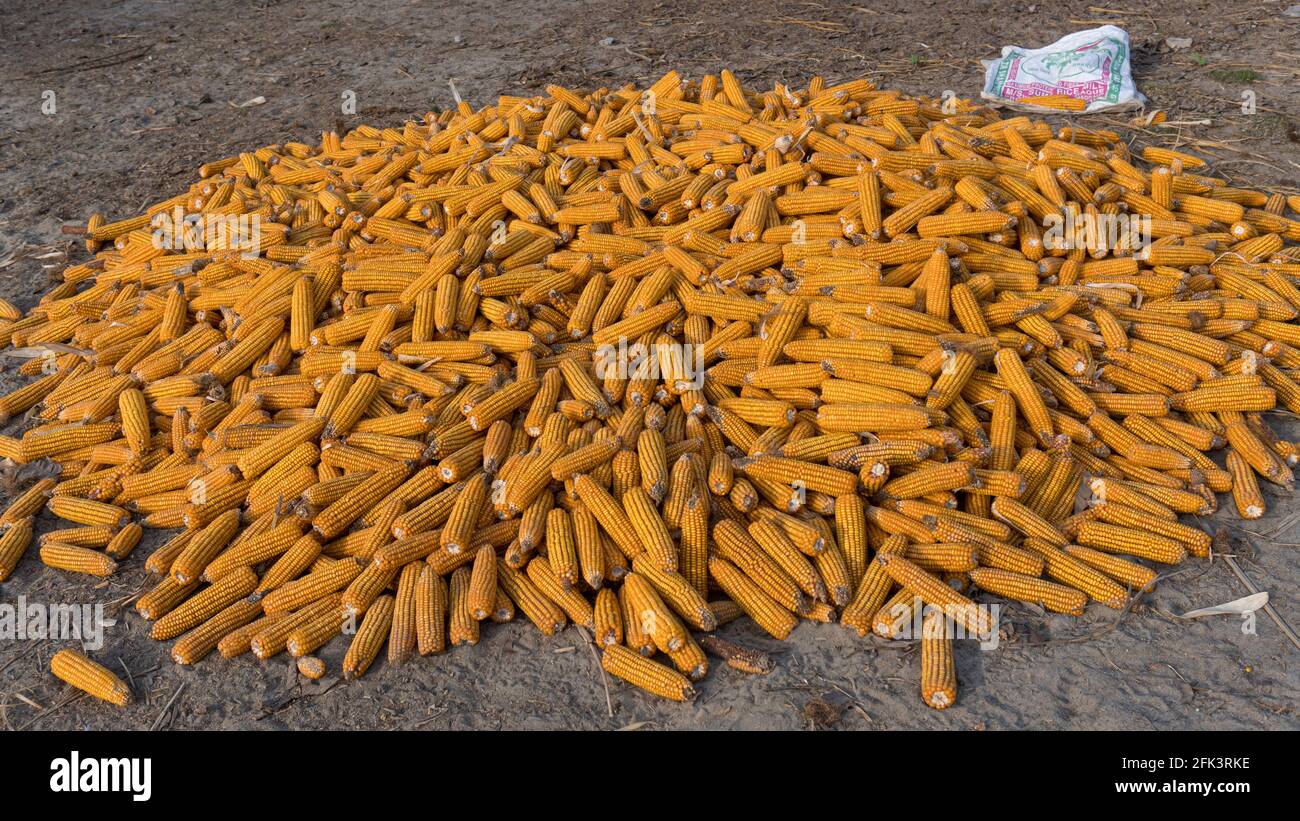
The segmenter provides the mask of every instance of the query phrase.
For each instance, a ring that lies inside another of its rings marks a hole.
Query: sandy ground
[[[123,217],[184,188],[204,160],[362,122],[389,124],[451,102],[450,77],[467,100],[480,105],[497,93],[533,93],[550,81],[585,87],[654,79],[671,67],[693,76],[729,65],[750,82],[794,81],[818,71],[832,81],[864,75],[907,92],[977,94],[982,75],[978,59],[993,57],[1002,44],[1042,45],[1069,31],[1112,21],[1132,34],[1140,88],[1175,122],[1189,123],[1146,135],[1166,145],[1185,145],[1215,158],[1214,171],[1238,183],[1300,188],[1300,19],[1283,17],[1284,3],[1148,3],[1122,11],[1076,3],[890,1],[862,6],[809,2],[653,2],[474,4],[373,0],[367,3],[184,3],[131,0],[96,9],[69,2],[29,4],[3,0],[0,20],[0,293],[26,307],[47,286],[46,273],[85,256],[58,228],[96,211]],[[785,644],[768,640],[750,623],[729,624],[721,634],[769,650],[779,663],[773,675],[754,678],[717,665],[690,706],[661,703],[603,677],[584,634],[572,628],[549,640],[526,624],[487,627],[481,644],[392,669],[381,662],[360,682],[304,682],[283,656],[268,663],[214,658],[189,669],[173,665],[128,603],[151,583],[141,567],[147,544],[110,581],[85,582],[45,569],[30,553],[0,598],[107,604],[119,617],[98,657],[132,678],[139,701],[124,712],[73,694],[47,672],[54,641],[0,641],[0,726],[8,728],[655,728],[1298,729],[1300,656],[1263,613],[1252,636],[1231,616],[1188,622],[1173,615],[1247,594],[1223,562],[1191,562],[1166,574],[1155,592],[1123,615],[1095,606],[1077,620],[1014,604],[1003,611],[1004,641],[985,653],[969,641],[957,646],[960,701],[943,714],[923,708],[918,697],[919,665],[913,643],[865,640],[837,626],[803,624]],[[1300,505],[1268,488],[1270,514],[1244,526],[1231,513],[1202,524],[1234,526],[1237,562],[1293,624],[1300,624]],[[337,640],[322,655],[337,672],[345,646]],[[339,113],[345,91],[357,94],[357,116]],[[1245,91],[1255,93],[1256,114],[1240,112]],[[1172,51],[1169,38],[1191,37],[1192,46]],[[1285,435],[1300,439],[1300,426],[1282,419]],[[1087,125],[1117,126],[1113,118],[1089,118]],[[53,91],[56,113],[41,110]],[[261,95],[265,104],[237,107]]]

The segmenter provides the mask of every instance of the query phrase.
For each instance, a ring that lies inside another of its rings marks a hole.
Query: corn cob
[[[261,614],[261,605],[257,596],[250,596],[249,598],[236,601],[179,638],[172,647],[171,657],[178,664],[187,665],[196,663],[217,647],[220,641],[232,632],[250,623]]]
[[[676,701],[688,701],[694,697],[694,691],[686,677],[669,668],[648,659],[620,645],[608,645],[602,652],[602,666],[605,671],[614,676],[658,696]]]
[[[1080,616],[1087,604],[1087,596],[1083,592],[1043,580],[993,568],[977,568],[969,572],[970,579],[981,588],[1005,597],[1022,601],[1030,601],[1050,610]]]
[[[1232,477],[1232,492],[1234,503],[1239,515],[1245,519],[1253,519],[1263,517],[1266,507],[1265,500],[1257,482],[1253,468],[1237,450],[1230,450],[1227,456],[1226,465]]]
[[[0,535],[0,582],[7,580],[18,564],[31,542],[33,530],[33,520],[30,516],[22,519],[12,520],[2,524],[3,531]]]
[[[1090,547],[1112,553],[1122,553],[1167,564],[1178,564],[1188,555],[1185,547],[1173,539],[1152,533],[1089,520],[1080,526],[1077,536],[1078,543],[1082,546]]]
[[[263,601],[264,608],[268,614],[288,612],[320,600],[327,595],[344,588],[354,580],[364,570],[364,564],[355,558],[347,557],[268,592]]]
[[[491,547],[485,545],[476,552],[468,588],[465,594],[465,605],[472,619],[480,621],[489,617],[495,605],[497,588],[496,575],[496,553]]]
[[[117,564],[113,559],[97,550],[53,542],[41,544],[39,551],[40,560],[47,566],[61,570],[103,577],[111,576],[116,572]]]
[[[719,585],[761,627],[775,638],[782,639],[786,638],[799,621],[793,614],[781,607],[734,565],[722,558],[710,558],[709,570]]]
[[[561,609],[570,620],[579,625],[590,627],[594,619],[593,609],[586,599],[575,590],[563,588],[556,579],[556,574],[546,557],[539,556],[530,561],[526,569],[526,575],[543,595]]]
[[[649,495],[641,487],[632,487],[623,495],[623,506],[624,510],[638,541],[644,546],[644,552],[655,564],[659,569],[668,572],[676,572],[678,563],[676,548],[666,526]],[[637,554],[628,554],[628,558],[635,558]]]
[[[151,629],[150,636],[156,640],[166,640],[179,635],[203,623],[231,604],[251,594],[258,583],[256,574],[245,568],[241,568],[196,594],[156,621]]]
[[[449,603],[450,625],[448,629],[448,641],[453,646],[464,644],[477,644],[480,635],[478,622],[470,608],[469,597],[472,584],[470,568],[462,567],[452,573],[449,588]]]
[[[955,703],[957,694],[955,665],[953,660],[952,639],[948,631],[948,622],[941,612],[929,609],[923,617],[921,644],[921,699],[930,707],[941,710]]]
[[[1085,593],[1091,598],[1107,606],[1118,609],[1123,607],[1127,597],[1123,588],[1091,566],[1073,557],[1057,545],[1033,538],[1025,539],[1024,546],[1042,556],[1046,564],[1045,572],[1048,577],[1062,584]]]
[[[1085,563],[1133,589],[1146,592],[1153,588],[1156,572],[1151,569],[1111,554],[1076,545],[1067,545],[1064,549],[1067,554]]]
[[[1180,523],[1151,518],[1142,511],[1117,503],[1108,503],[1094,507],[1099,521],[1138,530],[1143,530],[1181,542],[1191,555],[1198,557],[1208,557],[1212,539],[1208,533]]]
[[[364,674],[378,655],[389,635],[393,618],[393,610],[394,600],[392,596],[382,595],[372,603],[352,640],[344,659],[342,667],[345,677],[351,679],[358,678]]]
[[[567,617],[533,582],[525,573],[521,573],[508,565],[498,565],[498,581],[504,591],[534,625],[547,636],[564,627],[567,622]]]
[[[616,593],[610,588],[603,588],[597,591],[593,614],[594,620],[593,629],[597,646],[602,648],[623,643],[623,627],[622,610]]]
[[[326,665],[322,660],[314,656],[302,656],[296,659],[296,667],[300,675],[310,680],[318,680],[323,678],[326,672]]]
[[[841,614],[841,623],[857,630],[861,636],[871,631],[871,620],[874,615],[884,604],[894,583],[891,576],[885,571],[881,557],[902,554],[909,548],[906,537],[897,534],[890,536],[884,540],[869,563],[855,592],[854,598]]]
[[[416,561],[403,566],[399,574],[394,602],[388,644],[387,659],[390,665],[398,665],[406,662],[417,647],[416,625],[417,617],[416,589],[422,565]]]
[[[106,668],[90,659],[77,650],[64,648],[51,657],[50,670],[56,677],[97,698],[120,707],[126,707],[131,703],[132,697],[130,690],[124,682]]]
[[[420,569],[415,591],[416,607],[416,622],[417,650],[421,656],[443,652],[447,644],[447,631],[449,600],[449,593],[445,581],[428,566]]]
[[[940,580],[899,555],[881,556],[880,562],[891,578],[926,604],[942,610],[944,614],[976,635],[986,635],[992,628],[991,619],[985,611],[979,609],[975,604]]]
[[[702,636],[698,642],[707,651],[724,659],[729,667],[747,673],[761,675],[769,674],[775,667],[770,656],[760,651],[745,647],[714,636]]]
[[[11,502],[0,516],[0,524],[11,524],[35,516],[44,509],[47,501],[56,486],[55,480],[51,478],[45,478],[38,481]]]

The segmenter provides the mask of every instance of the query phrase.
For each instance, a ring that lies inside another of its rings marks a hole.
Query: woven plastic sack
[[[1106,26],[1072,33],[1044,48],[1026,49],[1016,46],[1005,46],[999,59],[982,61],[986,69],[985,82],[981,97],[1015,109],[1037,111],[1062,109],[1062,104],[1052,104],[1051,98],[1067,97],[1082,101],[1081,113],[1089,113],[1137,108],[1145,104],[1147,99],[1136,89],[1131,70],[1131,48],[1127,32],[1115,26]],[[1035,104],[1035,98],[1049,98],[1041,104]]]

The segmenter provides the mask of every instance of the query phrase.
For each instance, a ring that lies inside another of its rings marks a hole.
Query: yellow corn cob
[[[421,656],[443,652],[446,648],[449,600],[449,593],[445,581],[428,566],[420,569],[415,591],[417,650]]]
[[[41,544],[39,551],[40,560],[48,566],[56,569],[104,577],[112,575],[116,572],[117,563],[102,552],[87,548],[53,542]]]
[[[399,574],[388,641],[387,661],[391,665],[398,665],[407,661],[417,646],[416,626],[417,616],[416,587],[423,566],[416,561],[403,566]]]
[[[915,498],[941,491],[953,490],[975,484],[976,478],[975,470],[970,464],[961,462],[951,462],[926,467],[909,474],[892,479],[884,484],[880,492],[885,495],[903,499]]]
[[[1146,531],[1181,542],[1192,556],[1208,557],[1211,544],[1211,535],[1202,531],[1180,523],[1153,518],[1142,511],[1116,502],[1109,502],[1094,507],[1099,521],[1128,528]]]
[[[1023,545],[1043,557],[1046,564],[1045,574],[1057,582],[1084,592],[1091,598],[1109,607],[1119,609],[1123,607],[1127,598],[1124,589],[1098,570],[1065,552],[1069,545],[1060,547],[1034,538],[1027,538]]]
[[[1226,465],[1232,477],[1232,496],[1239,515],[1245,519],[1256,519],[1264,515],[1266,504],[1252,468],[1238,451],[1232,449],[1227,456]]]
[[[872,430],[878,433],[909,431],[929,427],[931,420],[929,414],[919,408],[900,405],[863,403],[824,404],[818,408],[816,420],[818,427],[827,432],[838,432],[843,431],[856,432],[861,429],[864,419],[870,419]]]
[[[676,701],[688,701],[694,697],[694,691],[686,677],[671,669],[641,656],[635,652],[620,645],[608,645],[602,652],[602,666],[605,671],[618,678],[656,695]]]
[[[1002,596],[1022,601],[1030,601],[1050,610],[1080,616],[1087,604],[1087,595],[1081,591],[1043,580],[993,568],[978,568],[969,572],[970,579],[981,588]]]
[[[509,597],[524,613],[533,624],[546,635],[551,635],[567,623],[567,617],[534,583],[528,575],[502,563],[498,568],[498,581],[501,587]]]
[[[53,496],[47,502],[46,507],[55,516],[84,525],[103,525],[118,527],[125,525],[130,519],[129,513],[121,508],[113,505],[95,501],[67,496]]]
[[[707,590],[707,559],[709,539],[709,507],[707,498],[698,490],[687,499],[682,515],[680,539],[679,573],[698,591],[704,594]]]
[[[228,546],[238,530],[240,515],[237,510],[230,510],[220,515],[196,534],[172,563],[169,572],[180,584],[199,579],[208,565]]]
[[[489,617],[495,605],[497,587],[496,580],[496,554],[490,545],[484,545],[476,553],[470,578],[470,584],[466,595],[465,604],[471,617],[477,622]],[[548,526],[548,533],[554,532]]]
[[[991,619],[987,613],[939,579],[923,570],[900,555],[894,554],[880,557],[879,561],[889,576],[911,593],[920,598],[925,604],[941,609],[945,616],[959,623],[976,635],[986,635],[992,628]]]
[[[453,646],[464,644],[476,645],[479,639],[479,625],[470,609],[469,598],[472,571],[467,567],[461,567],[452,573],[449,588],[449,605],[450,624],[448,630],[448,641]]]
[[[266,595],[263,600],[264,609],[269,614],[289,612],[318,601],[330,594],[343,589],[355,579],[364,569],[364,563],[352,557],[347,557],[277,588]]]
[[[114,559],[119,561],[126,558],[138,545],[143,535],[143,529],[137,523],[131,523],[116,532],[104,547],[105,554]]]
[[[1181,544],[1169,538],[1152,533],[1089,520],[1079,527],[1077,538],[1079,544],[1112,553],[1122,553],[1166,564],[1177,564],[1186,557],[1187,551]]]
[[[617,596],[610,587],[597,590],[594,607],[594,633],[597,646],[602,648],[623,643],[623,629],[622,610]]]
[[[583,581],[593,590],[599,590],[604,584],[606,560],[602,541],[596,520],[584,506],[578,505],[570,513],[577,561]],[[550,555],[552,566],[556,567],[556,556]],[[548,545],[548,554],[553,550]]]
[[[139,389],[129,388],[118,395],[119,411],[124,435],[134,453],[143,453],[147,448],[150,441],[150,424],[145,396]]]
[[[0,534],[0,583],[8,579],[31,543],[33,530],[33,521],[31,517],[3,522],[0,526],[3,530]]]
[[[1054,426],[1041,397],[1031,381],[1029,375],[1019,357],[1014,351],[1005,348],[998,351],[996,358],[997,371],[1005,383],[1008,391],[1012,394],[1021,413],[1029,423],[1033,434],[1045,443],[1050,443],[1054,434]]]
[[[852,473],[827,466],[774,456],[763,456],[739,460],[735,467],[750,476],[789,485],[800,486],[807,490],[838,496],[853,493],[858,483]]]
[[[385,594],[376,599],[367,612],[350,644],[342,665],[344,676],[353,680],[363,675],[378,655],[389,635],[394,614],[394,600],[392,596]]]
[[[258,583],[256,574],[246,568],[241,568],[186,600],[156,621],[150,631],[150,636],[155,640],[167,640],[198,626],[231,604],[251,594]]]
[[[410,469],[404,465],[398,465],[376,473],[359,486],[350,490],[315,516],[312,521],[312,529],[321,540],[328,540],[336,536],[404,482],[410,475]]]
[[[292,546],[279,557],[264,574],[256,592],[265,593],[276,590],[296,578],[319,558],[322,552],[322,548],[319,542],[311,536],[303,536],[294,542]]]
[[[106,668],[90,659],[77,650],[65,648],[59,651],[51,658],[50,669],[55,676],[73,686],[97,698],[120,707],[127,707],[132,701],[131,691],[123,681]]]
[[[156,587],[141,596],[137,601],[135,606],[138,613],[144,618],[150,620],[155,620],[165,615],[188,596],[197,587],[197,583],[186,585],[178,585],[172,576],[166,576]]]
[[[1014,218],[1000,211],[987,211],[961,214],[947,214],[923,217],[918,221],[917,230],[921,237],[943,237],[966,234],[986,234],[1004,230],[1013,223]]]
[[[722,558],[710,558],[709,571],[714,580],[757,624],[774,637],[783,640],[798,623],[798,619],[791,613],[783,608],[734,565]]]
[[[327,670],[325,663],[317,657],[308,655],[300,657],[296,659],[296,668],[301,676],[310,680],[318,680],[323,678]]]
[[[623,509],[638,542],[644,546],[644,551],[660,569],[670,572],[677,571],[677,552],[671,536],[666,527],[650,496],[640,486],[627,489],[623,496]],[[634,558],[638,553],[627,553],[629,558]]]
[[[1064,549],[1066,553],[1133,589],[1141,591],[1148,591],[1153,588],[1156,572],[1151,569],[1111,554],[1076,545],[1067,545]]]
[[[19,496],[13,499],[0,517],[0,524],[14,523],[36,515],[45,508],[46,503],[55,487],[55,480],[51,478],[45,478],[39,480]]]
[[[1036,538],[1058,546],[1066,544],[1068,540],[1052,524],[1024,505],[1013,499],[1000,497],[991,502],[991,511],[995,517],[1010,525],[1026,536]]]
[[[236,601],[188,632],[176,641],[172,648],[171,657],[178,664],[187,665],[196,663],[216,648],[221,640],[232,632],[250,623],[261,614],[261,603],[255,596]]]
[[[371,563],[349,585],[342,595],[342,604],[350,615],[358,615],[364,613],[377,597],[392,584],[401,568]]]
[[[921,644],[921,693],[923,701],[930,707],[943,710],[955,703],[957,694],[955,665],[953,660],[952,639],[948,632],[948,622],[941,612],[929,609],[923,617]]]
[[[833,539],[823,520],[815,519],[814,521],[826,528],[827,545],[825,550],[819,552],[813,557],[817,570],[829,595],[830,602],[837,606],[846,606],[852,598],[853,587],[844,557],[838,545]]]
[[[948,573],[967,572],[975,568],[978,562],[978,551],[975,545],[966,543],[930,543],[928,544],[913,544],[908,547],[905,556],[919,567],[931,573]]]

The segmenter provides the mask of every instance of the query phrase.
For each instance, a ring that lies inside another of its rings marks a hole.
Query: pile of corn
[[[2,516],[0,580],[20,561],[41,509],[71,523],[40,538],[39,560],[59,570],[109,576],[129,555],[146,527],[177,531],[143,563],[159,580],[135,605],[177,662],[288,652],[308,677],[325,673],[315,651],[344,633],[343,675],[361,676],[386,643],[389,664],[478,640],[482,626],[524,616],[548,636],[571,622],[592,629],[607,672],[665,698],[686,699],[709,666],[703,644],[741,670],[771,669],[763,654],[702,635],[743,614],[780,640],[804,619],[897,638],[923,602],[922,697],[940,709],[956,699],[950,620],[976,633],[993,628],[976,590],[1078,615],[1091,600],[1119,609],[1164,566],[1209,554],[1210,537],[1178,516],[1211,513],[1224,492],[1246,518],[1264,513],[1258,478],[1290,488],[1297,446],[1272,434],[1261,415],[1280,406],[1300,413],[1299,199],[1231,187],[1190,155],[1149,147],[1136,158],[1117,135],[877,90],[866,80],[749,92],[726,72],[689,83],[672,71],[649,87],[502,98],[477,112],[467,105],[394,128],[323,134],[319,145],[288,142],[205,165],[190,190],[121,222],[91,216],[85,232],[93,260],[72,266],[29,314],[5,309],[2,329],[36,379],[0,400],[0,415],[27,430],[0,439],[0,455],[18,464],[52,458],[63,470],[17,497]],[[261,233],[251,252],[219,237],[197,249],[157,242],[155,217],[257,218]],[[1150,247],[1048,242],[1052,220],[1149,216]],[[120,681],[93,661],[63,657],[56,674],[122,703]]]

